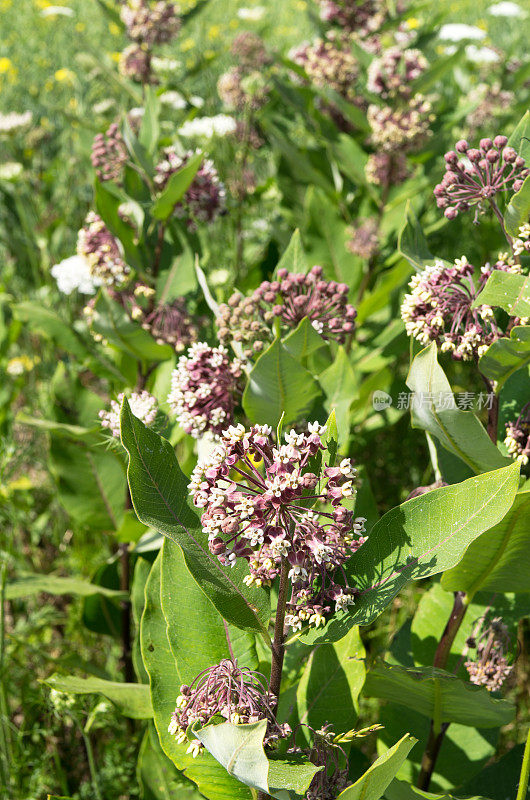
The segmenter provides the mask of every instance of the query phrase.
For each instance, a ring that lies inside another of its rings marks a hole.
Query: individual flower
[[[493,140],[487,138],[481,139],[479,148],[471,148],[465,139],[458,141],[455,146],[455,151],[450,151],[445,154],[446,171],[441,183],[436,186],[434,190],[438,208],[444,209],[445,216],[449,219],[454,219],[458,214],[476,206],[475,220],[479,212],[484,212],[486,203],[493,203],[496,194],[510,190],[517,193],[529,171],[525,166],[525,161],[508,143],[507,136],[499,135]]]
[[[526,12],[516,3],[509,0],[501,0],[501,1],[490,6],[487,11],[490,15],[509,18],[517,18],[526,16]]]
[[[368,119],[371,129],[370,141],[374,147],[384,152],[405,152],[416,149],[431,135],[430,124],[434,118],[430,101],[420,94],[416,94],[405,106],[398,108],[387,106],[382,107],[371,104],[368,108]]]
[[[274,747],[280,739],[286,738],[291,732],[288,723],[280,724],[275,719],[276,697],[272,695],[266,682],[262,675],[246,667],[239,667],[236,659],[229,658],[201,672],[190,685],[182,685],[167,731],[181,744],[187,742],[187,728],[197,722],[202,728],[216,717],[234,724],[248,724],[267,719],[267,727],[263,743],[264,747]],[[198,740],[192,740],[187,752],[195,757],[204,749]]]
[[[528,464],[530,460],[530,403],[527,403],[515,421],[510,421],[506,423],[506,435],[504,442],[508,450],[509,455],[514,459],[518,461],[524,466]]]
[[[158,410],[158,403],[155,397],[145,390],[139,393],[134,392],[127,398],[131,412],[136,417],[140,420],[147,426],[152,425],[156,418]],[[111,400],[109,410],[99,410],[99,416],[102,427],[109,430],[114,438],[120,439],[120,416],[122,403],[125,396],[124,393],[120,393],[115,400]]]
[[[150,46],[163,44],[172,40],[178,32],[181,24],[176,7],[173,3],[163,0],[150,4],[145,0],[128,0],[122,6],[120,14],[126,27],[127,35],[136,43]]]
[[[508,663],[505,652],[509,645],[508,629],[500,617],[492,619],[487,629],[483,629],[479,637],[470,637],[467,641],[468,647],[475,650],[475,658],[466,660],[465,665],[472,683],[479,686],[483,686],[489,691],[498,691],[512,671],[513,667]]]
[[[222,346],[213,348],[204,342],[192,344],[186,356],[181,356],[171,378],[171,390],[168,396],[168,403],[182,428],[189,434],[196,438],[208,433],[219,436],[233,421],[235,400],[242,371],[239,360],[230,361],[228,351]]]
[[[38,356],[31,358],[24,354],[23,355],[15,357],[9,360],[6,367],[7,374],[13,377],[17,377],[32,370],[40,361]]]
[[[347,302],[349,289],[348,285],[322,280],[323,268],[315,265],[308,274],[288,272],[285,268],[278,270],[277,280],[263,282],[248,298],[236,291],[227,303],[220,306],[218,320],[218,333],[220,341],[224,343],[233,340],[242,344],[246,358],[262,350],[266,340],[271,338],[271,329],[274,319],[278,320],[283,332],[291,330],[307,317],[316,331],[325,339],[343,343],[355,328],[356,309]]]
[[[517,237],[513,240],[513,251],[516,256],[523,254],[526,252],[530,252],[530,223],[524,223],[519,229]]]
[[[368,69],[367,87],[369,91],[380,96],[386,100],[397,97],[406,99],[411,97],[412,91],[410,84],[422,74],[428,66],[428,62],[418,49],[402,49],[398,47],[391,47],[383,52],[381,57],[373,60]]]
[[[257,425],[247,431],[242,424],[225,430],[212,454],[194,469],[189,486],[195,506],[204,509],[201,518],[203,530],[208,534],[209,548],[224,566],[233,566],[239,557],[248,560],[250,572],[246,579],[247,584],[270,585],[285,563],[292,590],[287,606],[286,625],[297,631],[305,623],[317,627],[324,623],[333,606],[337,611],[345,609],[354,602],[355,590],[348,585],[343,568],[344,562],[364,543],[364,518],[355,518],[346,505],[355,495],[356,471],[347,457],[336,466],[321,466],[326,445],[322,441],[324,428],[312,422],[305,433],[287,432],[284,444],[274,442],[270,427]],[[340,575],[344,583],[336,582]]]
[[[65,6],[48,6],[41,9],[40,14],[41,16],[46,17],[61,16],[72,17],[76,14],[72,8]]]
[[[208,139],[225,136],[234,132],[236,128],[236,120],[232,117],[224,114],[220,114],[213,117],[196,117],[185,122],[178,131],[179,135],[189,138],[203,138]]]
[[[494,340],[504,335],[497,323],[490,306],[483,305],[476,308],[471,307],[492,268],[488,266],[480,274],[477,286],[473,280],[476,270],[463,256],[450,266],[439,260],[413,276],[410,283],[411,293],[405,296],[401,309],[401,314],[408,334],[425,346],[434,340],[444,352],[450,352],[455,360],[470,360],[479,358]]]
[[[7,136],[17,134],[27,129],[31,124],[33,120],[33,115],[31,111],[26,111],[22,113],[12,112],[5,114],[0,113],[0,136],[4,135]]]
[[[367,261],[374,257],[378,251],[379,247],[378,227],[377,222],[374,218],[368,218],[363,220],[356,226],[351,226],[349,231],[350,238],[347,243],[348,250],[354,254]]]
[[[486,32],[480,28],[463,23],[449,23],[442,26],[441,27],[438,33],[439,38],[445,41],[457,42],[470,39],[480,41],[486,37]]]
[[[102,219],[95,212],[89,212],[85,220],[85,224],[78,233],[77,246],[78,255],[86,259],[89,265],[91,275],[101,284],[108,286],[119,285],[126,281],[130,273],[130,269],[123,259],[120,245],[118,241],[108,229]]]
[[[366,178],[368,182],[377,185],[387,188],[391,186],[396,185],[404,181],[408,175],[408,169],[406,155],[402,152],[388,152],[380,151],[369,156],[365,169]]]
[[[99,180],[103,182],[109,180],[116,181],[120,179],[124,165],[127,161],[127,151],[124,140],[117,124],[113,122],[104,134],[100,133],[95,136],[92,146],[91,161]]]
[[[175,204],[173,213],[180,218],[186,218],[189,229],[195,229],[197,222],[213,222],[219,214],[223,213],[225,209],[225,189],[223,184],[220,180],[216,169],[212,161],[205,158],[182,199]],[[164,148],[164,159],[156,165],[154,181],[156,187],[161,193],[165,188],[172,175],[182,169],[194,154],[191,150],[182,156],[178,155],[175,147]]]
[[[121,52],[118,67],[121,75],[138,83],[145,84],[156,82],[153,75],[151,65],[151,54],[144,46],[134,43],[132,43]]]
[[[51,274],[57,282],[57,286],[60,292],[64,294],[69,295],[76,290],[82,294],[91,295],[95,293],[97,287],[101,285],[101,281],[93,275],[87,259],[80,255],[76,255],[68,258],[51,267]]]

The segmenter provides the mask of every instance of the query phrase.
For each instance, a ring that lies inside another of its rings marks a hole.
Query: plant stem
[[[465,592],[459,591],[454,593],[454,604],[449,618],[436,649],[433,664],[434,668],[445,669],[451,648],[465,615],[470,599]],[[430,726],[429,735],[423,755],[417,785],[418,789],[428,790],[437,760],[449,723],[442,723],[438,720],[432,719]]]
[[[131,606],[129,598],[122,600],[121,626],[122,630],[122,656],[124,671],[125,682],[130,683],[134,682],[134,672],[132,660],[131,619]],[[128,593],[130,588],[130,571],[129,544],[126,542],[119,544],[120,560],[120,590]],[[132,502],[128,486],[125,504],[126,511],[132,508]]]
[[[530,730],[529,728],[524,754],[516,800],[526,800],[530,776]]]
[[[491,408],[488,409],[488,414],[487,431],[490,438],[495,445],[497,444],[498,423],[499,407],[499,400],[497,395],[493,390],[493,384],[482,374],[488,393],[493,396]]]

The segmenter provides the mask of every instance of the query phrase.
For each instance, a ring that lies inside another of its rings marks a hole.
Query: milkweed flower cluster
[[[480,140],[479,148],[471,148],[466,140],[456,142],[455,151],[450,151],[445,154],[446,171],[441,183],[436,186],[434,190],[438,208],[443,209],[446,217],[451,220],[459,214],[477,205],[477,214],[485,210],[485,203],[492,203],[497,194],[510,190],[515,192],[520,189],[525,178],[530,172],[525,166],[525,159],[519,156],[514,148],[508,145],[508,137],[500,134],[493,139],[485,138]]]
[[[256,110],[260,108],[268,101],[269,89],[264,68],[270,63],[270,59],[262,39],[256,33],[245,31],[235,37],[231,47],[231,55],[236,61],[236,65],[220,76],[217,86],[217,90],[220,98],[229,109],[240,111],[247,109]]]
[[[389,186],[396,185],[404,181],[409,173],[406,156],[404,152],[395,151],[391,152],[380,151],[370,155],[365,168],[365,173],[367,181],[375,185],[384,186]]]
[[[128,399],[130,409],[132,414],[139,419],[147,426],[152,425],[156,418],[158,410],[158,403],[155,397],[145,390],[140,393],[133,392]],[[101,409],[99,415],[102,427],[109,430],[114,438],[120,438],[120,415],[122,402],[125,396],[124,393],[120,393],[115,400],[111,400],[109,410]]]
[[[352,226],[349,231],[351,237],[347,243],[348,250],[354,254],[366,260],[370,260],[377,252],[379,247],[378,226],[376,220],[372,218],[368,218],[359,223],[358,227]]]
[[[212,223],[225,209],[225,189],[220,179],[213,163],[210,159],[204,159],[191,184],[187,190],[182,200],[176,203],[173,212],[178,218],[186,218],[187,226],[191,229],[195,229],[197,222]],[[156,187],[161,193],[165,188],[171,176],[183,168],[194,154],[191,150],[181,156],[177,153],[175,147],[164,148],[164,159],[156,165],[154,181]]]
[[[523,465],[527,465],[530,460],[530,402],[523,407],[523,408],[516,420],[506,423],[506,436],[504,442],[511,457],[517,460]]]
[[[390,106],[379,107],[374,104],[369,106],[367,114],[371,130],[370,142],[382,151],[394,153],[398,151],[402,153],[416,149],[430,136],[430,124],[433,119],[431,102],[422,95],[417,93],[403,108],[394,108]]]
[[[320,18],[324,21],[337,26],[346,33],[355,34],[360,40],[377,32],[385,20],[386,12],[385,4],[377,0],[366,0],[359,2],[351,2],[351,0],[318,0],[320,7]]]
[[[348,773],[346,755],[342,747],[334,743],[335,734],[329,724],[316,731],[311,729],[313,734],[311,748],[306,750],[297,747],[291,748],[289,752],[303,753],[313,765],[325,767],[324,769],[316,773],[305,795],[305,800],[336,800],[340,793],[351,784]]]
[[[483,630],[478,639],[470,637],[467,642],[468,646],[476,650],[475,658],[467,660],[465,664],[472,684],[483,686],[489,691],[495,691],[499,690],[511,673],[513,668],[508,662],[505,652],[509,644],[508,630],[500,617],[492,619],[487,629]]]
[[[226,348],[222,346],[213,348],[204,342],[192,344],[186,356],[181,356],[171,378],[171,390],[168,396],[168,402],[176,416],[180,425],[187,433],[196,438],[208,432],[217,436],[232,423],[236,396],[242,371],[240,362],[236,360],[230,361]]]
[[[122,6],[120,13],[121,18],[126,27],[127,35],[132,41],[149,46],[164,44],[172,40],[179,31],[181,24],[176,7],[173,3],[159,0],[152,4],[144,0],[128,0]]]
[[[343,564],[364,542],[364,518],[356,518],[344,504],[355,497],[356,471],[347,457],[337,466],[325,466],[316,473],[312,471],[327,448],[321,439],[325,429],[316,423],[310,423],[305,433],[287,432],[284,444],[275,444],[269,426],[254,425],[248,432],[242,425],[226,429],[209,458],[195,468],[189,486],[195,506],[204,509],[201,518],[203,529],[208,535],[210,550],[224,566],[233,566],[238,558],[245,558],[250,564],[246,584],[269,585],[280,572],[285,558],[293,591],[287,605],[286,625],[297,631],[305,623],[317,627],[323,623],[333,604],[336,610],[343,610],[354,602],[355,589],[335,582],[337,575],[345,576]]]
[[[92,276],[106,286],[120,285],[126,281],[130,273],[130,269],[123,259],[118,241],[108,229],[99,215],[90,211],[85,220],[85,224],[78,233],[77,246],[78,255],[84,257],[88,262]]]
[[[195,723],[204,726],[217,716],[233,724],[248,724],[267,719],[267,728],[263,742],[264,746],[273,747],[282,739],[290,735],[291,729],[287,723],[279,724],[275,717],[275,708],[277,701],[262,675],[245,667],[239,667],[236,659],[223,659],[220,663],[201,672],[190,685],[182,685],[167,731],[181,744],[187,741],[187,728]],[[198,740],[193,740],[187,751],[195,757],[204,749]]]
[[[316,86],[320,88],[330,88],[346,99],[353,102],[356,98],[356,83],[359,73],[359,67],[358,62],[349,48],[341,46],[340,42],[327,39],[318,39],[311,43],[305,43],[291,50],[289,56],[294,62],[303,67],[309,80]]]
[[[112,123],[107,130],[105,134],[100,133],[95,136],[92,146],[91,161],[99,180],[103,182],[111,180],[116,182],[121,177],[122,171],[127,159],[127,150],[122,136],[119,127],[116,123]]]
[[[305,316],[309,319],[314,329],[325,339],[342,343],[355,329],[356,310],[347,300],[349,289],[348,285],[322,279],[323,269],[316,265],[306,274],[289,272],[285,269],[278,270],[277,280],[264,282],[247,298],[237,291],[227,303],[220,306],[218,321],[220,341],[224,343],[231,339],[243,345],[246,358],[261,351],[265,341],[271,337],[271,324],[276,318],[283,330],[292,330]]]
[[[150,52],[144,45],[132,43],[121,52],[118,64],[119,71],[122,76],[138,83],[147,84],[157,82],[152,73],[151,62],[151,56]]]
[[[530,252],[530,223],[526,223],[519,228],[517,237],[513,240],[513,251],[515,256]]]
[[[414,276],[409,284],[412,292],[405,296],[400,312],[408,334],[425,346],[435,340],[443,352],[450,352],[455,360],[467,360],[478,359],[494,340],[505,334],[498,326],[491,307],[484,305],[472,309],[473,303],[491,271],[489,266],[482,272],[476,285],[473,279],[476,270],[463,256],[450,267],[438,260]]]
[[[391,47],[384,51],[380,58],[374,59],[369,66],[367,85],[368,90],[386,100],[398,97],[406,99],[411,97],[412,92],[410,83],[419,77],[424,72],[428,65],[427,61],[420,51],[416,49],[402,49],[398,47]]]

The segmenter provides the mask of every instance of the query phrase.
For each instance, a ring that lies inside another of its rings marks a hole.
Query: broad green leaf
[[[239,665],[257,669],[258,662],[253,635],[228,625],[222,618],[189,572],[181,548],[167,538],[162,546],[161,565],[161,594],[162,610],[166,620],[168,638],[182,682],[190,684],[199,673],[233,654]]]
[[[368,154],[359,145],[353,137],[344,133],[340,133],[337,141],[333,146],[334,153],[337,159],[339,169],[356,184],[367,185],[365,170],[368,159]]]
[[[119,211],[121,205],[133,201],[121,189],[110,182],[103,183],[95,178],[95,205],[97,211],[110,231],[121,243],[127,263],[136,269],[142,268],[142,261],[136,240],[136,231],[124,220]]]
[[[410,706],[416,711],[434,720],[439,724],[454,722],[469,726],[482,728],[499,727],[512,721],[515,711],[514,705],[510,701],[493,698],[486,688],[467,683],[450,673],[432,667],[410,668],[378,662],[367,674],[363,692],[367,697],[376,697],[401,705]]]
[[[487,766],[477,775],[466,781],[459,791],[462,796],[467,798],[469,794],[478,794],[486,796],[492,800],[511,800],[516,797],[523,759],[524,745],[520,744],[513,747],[503,757]]]
[[[412,411],[412,427],[425,429],[437,438],[445,448],[456,455],[476,473],[485,472],[502,466],[508,462],[493,443],[482,425],[473,412],[461,410],[455,406],[451,387],[437,359],[437,348],[434,341],[430,346],[422,350],[415,358],[411,366],[407,380],[407,385],[415,394]]]
[[[327,723],[332,724],[335,732],[341,732],[353,729],[358,713],[358,697],[362,688],[366,671],[364,661],[365,651],[360,638],[358,628],[354,626],[348,634],[337,643],[320,645],[311,652],[298,686],[296,698],[299,722],[317,730]]]
[[[407,200],[405,221],[398,238],[398,247],[399,251],[416,270],[422,270],[426,265],[434,263],[435,257],[431,254],[419,222],[410,201]]]
[[[170,443],[148,428],[130,412],[126,398],[123,404],[121,419],[122,442],[129,455],[128,477],[132,500],[138,518],[147,525],[159,531],[182,547],[187,566],[196,581],[224,618],[237,627],[256,631],[268,637],[267,630],[270,617],[269,596],[263,588],[245,586],[244,579],[248,571],[243,559],[232,569],[223,567],[215,556],[209,552],[207,535],[203,532],[199,518],[188,501],[188,480],[179,467],[174,451]]]
[[[30,324],[32,333],[40,333],[56,342],[58,346],[77,358],[82,360],[88,353],[87,349],[79,335],[64,321],[55,313],[36,303],[27,301],[12,305],[13,314],[17,319]]]
[[[148,686],[142,684],[122,683],[104,680],[96,677],[84,678],[73,676],[66,676],[55,673],[45,680],[45,684],[58,691],[70,694],[101,694],[116,705],[125,716],[135,719],[151,719],[153,715]]]
[[[176,663],[167,637],[166,622],[161,609],[160,588],[160,569],[161,559],[160,554],[152,567],[146,586],[146,602],[141,624],[141,649],[145,667],[149,675],[151,698],[154,715],[154,721],[162,749],[175,765],[180,770],[197,785],[201,793],[210,800],[251,800],[251,791],[234,779],[213,757],[206,753],[195,759],[187,753],[188,743],[178,744],[173,735],[169,734],[168,727],[182,681],[178,673]]]
[[[309,762],[306,757],[301,754],[295,754],[277,755],[272,753],[269,758],[269,768],[268,781],[270,794],[279,800],[289,800],[292,796],[291,792],[295,794],[293,800],[298,800],[299,796],[304,796],[316,773],[322,769]]]
[[[18,576],[15,580],[7,582],[5,589],[5,599],[12,600],[33,595],[42,592],[54,595],[70,594],[84,597],[97,594],[118,599],[123,599],[127,597],[126,593],[96,585],[82,579],[63,577],[51,574],[44,575],[34,574],[24,574]]]
[[[517,326],[511,329],[510,338],[500,338],[493,342],[479,360],[479,368],[482,374],[488,378],[497,382],[497,390],[500,390],[507,380],[518,370],[530,364],[530,326]]]
[[[157,219],[166,221],[172,213],[175,206],[183,197],[193,181],[199,169],[204,158],[203,153],[197,153],[190,157],[186,164],[177,172],[171,176],[166,186],[152,207],[152,215]]]
[[[139,682],[147,684],[149,680],[143,661],[141,654],[140,629],[141,618],[144,610],[145,602],[145,586],[151,569],[152,563],[141,557],[136,560],[133,576],[130,594],[131,609],[134,626],[134,638],[132,648],[132,659],[135,672]]]
[[[142,800],[173,800],[177,797],[181,800],[200,800],[204,797],[198,791],[195,785],[176,769],[173,763],[165,754],[160,745],[154,724],[150,722],[145,732],[138,756],[137,775],[142,791]]]
[[[530,490],[516,495],[513,505],[504,518],[471,543],[460,562],[442,576],[442,586],[446,591],[463,590],[472,596],[477,592],[530,592]]]
[[[248,377],[248,382],[243,395],[242,405],[247,416],[252,423],[268,424],[275,428],[284,413],[284,424],[289,424],[303,418],[309,411],[320,394],[318,385],[310,373],[296,360],[292,357],[284,344],[277,339],[258,358]]]
[[[96,439],[95,434],[99,433],[101,429],[99,425],[89,428],[81,426],[62,423],[53,420],[49,420],[30,416],[23,413],[17,414],[16,421],[21,424],[30,426],[49,433],[52,433],[57,436],[62,436],[69,439],[86,440],[90,441]]]
[[[157,146],[160,133],[160,125],[159,121],[160,111],[160,101],[153,86],[146,86],[145,90],[144,113],[142,119],[139,135],[140,142],[149,154],[153,154]]]
[[[527,110],[513,131],[509,138],[508,145],[515,149],[518,155],[522,156],[527,162],[530,156],[530,112]]]
[[[175,353],[169,345],[159,345],[153,337],[136,322],[132,321],[124,310],[104,292],[100,292],[94,306],[94,314],[91,325],[93,330],[105,338],[109,343],[139,360],[156,361],[161,361],[171,358]]]
[[[346,789],[338,796],[338,800],[379,800],[407,757],[408,753],[416,743],[416,739],[407,734],[383,755],[378,758],[367,771],[351,786]]]
[[[337,641],[355,624],[365,625],[372,623],[409,580],[419,580],[444,571],[458,564],[471,542],[502,519],[512,506],[518,488],[519,470],[517,463],[502,469],[471,478],[461,483],[435,490],[406,502],[388,512],[369,530],[367,542],[352,556],[346,568],[350,581],[360,591],[349,612],[336,613],[325,628],[304,633],[301,639],[307,643]]]
[[[520,190],[512,196],[504,214],[504,219],[506,230],[511,236],[516,237],[521,226],[527,222],[530,215],[530,176],[526,177]]]
[[[326,346],[326,342],[322,338],[316,331],[307,317],[304,317],[295,329],[285,337],[282,343],[292,357],[298,361],[309,356],[311,354],[322,347]]]
[[[290,272],[299,273],[307,273],[310,266],[302,243],[299,229],[297,228],[292,235],[288,246],[278,263],[275,269],[275,275],[280,268],[286,269]]]
[[[394,779],[385,792],[385,800],[459,800],[454,795],[445,793],[444,794],[427,792],[419,789],[405,782]],[[466,800],[488,800],[485,798],[476,796],[474,797],[466,797]]]
[[[478,307],[483,304],[501,308],[511,315],[524,318],[530,316],[530,278],[522,274],[510,273],[495,269],[490,276],[484,288],[479,294],[471,307]]]
[[[349,409],[358,392],[359,383],[344,347],[339,346],[332,364],[323,372],[319,376],[319,382],[326,396],[325,407],[328,412],[335,410],[340,443],[346,442],[350,428]]]

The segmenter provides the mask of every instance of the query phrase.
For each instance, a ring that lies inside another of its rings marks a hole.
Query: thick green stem
[[[526,800],[530,776],[530,730],[529,728],[524,754],[516,800]]]

